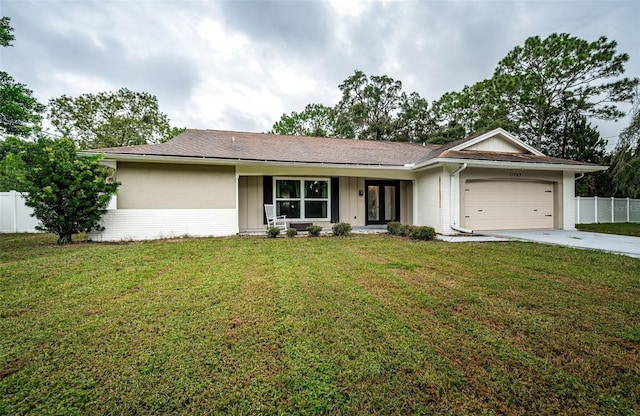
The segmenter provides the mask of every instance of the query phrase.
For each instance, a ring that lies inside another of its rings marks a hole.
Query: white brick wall
[[[100,223],[106,228],[101,232],[93,232],[89,234],[89,239],[96,241],[120,241],[156,239],[182,237],[187,235],[192,237],[223,236],[234,235],[238,233],[238,218],[236,209],[119,209],[117,210],[109,210]]]

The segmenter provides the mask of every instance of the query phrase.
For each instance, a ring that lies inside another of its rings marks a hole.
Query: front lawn
[[[605,253],[529,243],[465,243],[419,242],[382,235],[370,236],[271,239],[255,237],[180,240],[118,244],[82,243],[58,247],[48,235],[0,235],[0,414],[416,414],[639,414],[640,398],[640,259]]]
[[[600,233],[614,234],[640,237],[640,223],[601,223],[597,224],[576,224],[576,228],[579,230],[584,231]]]

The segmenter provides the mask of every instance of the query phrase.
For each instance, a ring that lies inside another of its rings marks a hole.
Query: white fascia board
[[[544,154],[531,146],[520,140],[508,132],[501,128],[497,128],[481,135],[469,141],[460,144],[450,149],[450,150],[457,151],[463,150],[474,145],[497,135],[500,135],[517,146],[521,147],[527,151],[535,155],[541,156],[545,156]]]
[[[310,162],[300,162],[290,161],[286,162],[263,160],[229,159],[202,157],[188,157],[170,156],[152,155],[122,154],[104,153],[104,160],[111,160],[129,162],[163,163],[184,164],[232,165],[231,166],[245,165],[284,167],[301,167],[331,169],[368,169],[398,171],[411,171],[412,166],[390,165],[366,164],[343,164],[318,162],[314,163]],[[92,152],[78,152],[82,156],[101,154]]]
[[[128,154],[124,154],[102,153],[103,157],[103,161],[134,162],[153,163],[187,164],[226,165],[236,165],[238,161],[225,159],[214,159],[202,157],[184,157],[168,156],[150,155]],[[80,156],[94,155],[99,153],[79,152]]]
[[[497,161],[490,161],[467,159],[438,158],[429,161],[415,168],[415,170],[419,170],[436,166],[441,165],[462,164],[466,163],[469,168],[474,167],[490,168],[513,169],[543,170],[550,171],[572,171],[582,173],[594,172],[608,170],[607,166],[590,166],[562,164],[541,163],[519,162]]]

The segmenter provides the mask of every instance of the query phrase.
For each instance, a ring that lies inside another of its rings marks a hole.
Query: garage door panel
[[[478,230],[553,228],[554,223],[553,214],[553,185],[549,183],[514,181],[480,181],[476,182],[467,182],[464,187],[463,223],[466,228]]]

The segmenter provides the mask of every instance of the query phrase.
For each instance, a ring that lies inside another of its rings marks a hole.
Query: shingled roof
[[[187,129],[182,133],[165,143],[90,150],[91,153],[103,153],[117,159],[117,155],[198,158],[224,160],[305,163],[390,166],[402,167],[419,164],[438,158],[489,160],[516,162],[594,166],[580,162],[528,154],[488,152],[484,151],[448,150],[459,144],[477,137],[475,136],[442,145],[379,141],[299,136],[294,136],[228,131]]]
[[[234,160],[284,162],[400,166],[413,163],[440,146],[393,142],[281,135],[227,131],[187,129],[182,133],[165,143],[158,144],[99,149],[93,151],[108,154],[143,155],[210,158]]]

